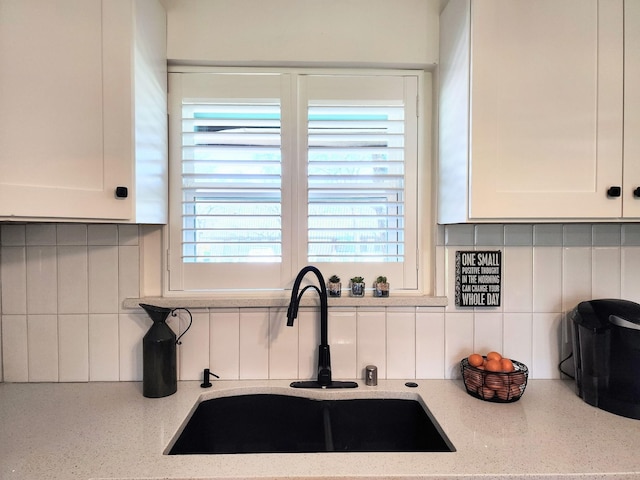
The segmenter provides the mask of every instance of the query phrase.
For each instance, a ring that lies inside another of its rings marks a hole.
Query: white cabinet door
[[[166,13],[157,0],[0,0],[0,219],[139,222],[144,223],[166,223],[167,213],[166,28]]]
[[[104,132],[102,21],[102,1],[96,0],[0,0],[0,128],[0,215],[8,217],[70,217],[125,219],[131,216],[131,198],[115,199],[115,189],[119,186],[131,188],[130,158],[119,156],[105,156]]]
[[[635,196],[636,190],[640,188],[640,2],[636,0],[625,0],[625,74],[624,97],[624,169],[623,206],[624,216],[630,218],[640,218],[640,189]]]
[[[452,0],[443,14],[441,49],[442,86],[440,108],[440,170],[441,174],[440,221],[578,218],[614,218],[622,216],[622,198],[607,196],[608,188],[622,184],[623,58],[623,0],[600,2],[595,0],[486,0],[469,2]],[[457,210],[447,204],[463,187],[468,196]],[[450,135],[451,125],[455,125],[458,135]]]

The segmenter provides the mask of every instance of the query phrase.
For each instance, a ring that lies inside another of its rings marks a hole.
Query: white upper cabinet
[[[439,136],[439,223],[550,219],[612,219],[622,217],[623,201],[628,202],[627,187],[623,183],[623,0],[451,0],[441,15]]]
[[[155,0],[0,0],[0,175],[0,220],[116,221],[123,223],[166,223],[167,214],[166,14],[162,6]]]
[[[625,0],[625,78],[624,91],[625,99],[624,122],[624,173],[623,212],[626,217],[640,218],[640,0]]]

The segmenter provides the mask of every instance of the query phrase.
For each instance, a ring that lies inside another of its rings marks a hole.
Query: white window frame
[[[431,118],[425,118],[424,107],[431,105],[430,74],[421,71],[391,70],[278,69],[241,69],[186,67],[172,67],[170,73],[201,73],[283,75],[302,76],[306,75],[357,76],[404,76],[416,78],[418,99],[406,99],[407,105],[411,104],[411,111],[418,116],[416,138],[408,138],[407,141],[415,142],[417,160],[410,165],[411,169],[404,173],[408,181],[415,182],[415,187],[406,190],[412,192],[406,199],[410,214],[416,218],[406,235],[412,235],[416,242],[411,249],[406,249],[406,257],[401,272],[391,272],[393,263],[365,264],[360,265],[333,263],[316,264],[327,278],[335,273],[342,278],[343,287],[347,287],[350,276],[363,276],[369,288],[377,275],[386,275],[397,293],[419,294],[430,285],[431,274],[424,269],[430,262],[431,215],[425,212],[425,192],[431,191],[424,181],[430,157],[430,151],[424,146],[426,137],[430,137]],[[259,294],[280,291],[289,287],[298,270],[309,263],[306,258],[306,210],[298,207],[297,212],[283,210],[283,234],[289,235],[289,240],[297,244],[298,255],[284,255],[281,264],[266,264],[230,265],[224,273],[231,288],[220,286],[202,288],[189,282],[181,268],[181,245],[172,250],[176,242],[176,231],[181,229],[182,222],[176,215],[176,206],[170,208],[170,223],[165,232],[164,238],[167,246],[163,294],[169,296],[224,293],[246,293]],[[306,134],[300,136],[305,142],[287,138],[282,141],[283,170],[294,168],[294,172],[283,172],[283,182],[290,182],[289,188],[283,188],[283,201],[295,209],[295,203],[285,199],[284,195],[307,195],[296,190],[296,185],[306,185],[306,169],[304,164],[292,162],[292,158],[306,159]],[[171,132],[171,125],[178,120],[173,113],[182,100],[182,92],[170,85],[170,201],[181,200],[181,144]],[[306,102],[300,101],[298,105],[297,128],[306,132]],[[283,95],[283,102],[295,102],[299,93],[295,89]],[[260,279],[272,278],[274,274],[279,278],[278,283],[265,288]],[[293,232],[286,218],[296,218],[300,234]],[[246,290],[233,284],[242,278],[251,278],[254,282],[247,282]],[[287,109],[283,104],[283,123],[294,119],[285,119]],[[394,281],[399,274],[404,276],[401,282]]]

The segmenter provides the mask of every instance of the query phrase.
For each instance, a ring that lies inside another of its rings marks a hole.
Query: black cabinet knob
[[[637,198],[640,198],[640,187],[636,187],[633,192],[633,196]]]
[[[607,196],[610,197],[620,197],[621,195],[621,187],[619,186],[611,186],[607,191]]]
[[[123,186],[117,186],[115,190],[115,194],[116,198],[127,198],[128,196],[128,188]]]

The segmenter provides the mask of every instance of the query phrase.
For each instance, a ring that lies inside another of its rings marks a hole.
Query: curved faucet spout
[[[292,288],[291,299],[288,309],[287,316],[287,326],[293,326],[294,321],[298,314],[299,303],[304,293],[307,289],[312,288],[316,290],[320,299],[320,321],[321,345],[328,345],[328,305],[326,285],[322,273],[315,266],[305,266],[298,274],[295,280]],[[314,285],[307,285],[299,292],[300,286],[303,279],[309,272],[313,273],[316,277],[319,283],[319,288]]]
[[[295,280],[292,288],[291,299],[287,313],[287,326],[293,326],[295,318],[297,318],[300,300],[307,289],[314,289],[318,293],[320,300],[320,343],[318,351],[318,362],[317,381],[298,382],[294,382],[290,385],[294,387],[311,388],[352,388],[357,387],[357,383],[353,382],[333,382],[331,374],[330,349],[328,342],[328,297],[324,278],[319,270],[315,267],[310,265],[303,268],[298,274]],[[318,280],[319,286],[313,285],[308,285],[300,290],[300,286],[303,279],[309,273],[313,273]]]

